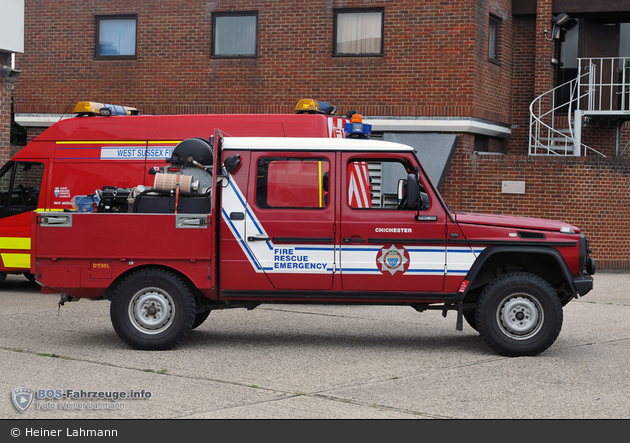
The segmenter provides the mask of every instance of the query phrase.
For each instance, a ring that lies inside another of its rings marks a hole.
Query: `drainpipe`
[[[576,157],[581,155],[581,136],[582,116],[582,112],[579,108],[574,111],[574,148],[573,153]]]

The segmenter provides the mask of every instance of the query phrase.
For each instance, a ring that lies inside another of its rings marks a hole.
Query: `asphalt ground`
[[[537,357],[507,358],[495,354],[465,322],[463,332],[455,330],[455,315],[451,312],[445,320],[439,311],[419,313],[408,307],[350,306],[263,305],[254,310],[236,309],[215,312],[178,347],[171,351],[135,351],[123,343],[114,332],[109,316],[109,301],[80,300],[58,307],[59,295],[41,295],[39,288],[20,276],[9,276],[0,289],[0,416],[5,427],[23,420],[71,419],[405,419],[628,419],[630,415],[630,273],[597,273],[593,292],[565,306],[562,332],[552,347]],[[106,398],[55,398],[55,391],[68,392],[143,392],[144,398],[113,401]],[[12,401],[12,390],[23,387],[35,390],[31,405],[22,413]]]

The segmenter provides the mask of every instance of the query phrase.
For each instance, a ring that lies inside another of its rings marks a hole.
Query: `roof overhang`
[[[445,117],[376,117],[363,117],[363,123],[372,125],[372,132],[430,132],[453,133],[470,133],[502,138],[508,138],[511,134],[511,127],[473,118]],[[74,115],[50,114],[15,114],[15,122],[24,127],[49,127],[63,119],[76,117]]]
[[[15,122],[24,127],[49,127],[63,119],[73,118],[76,116],[73,114],[69,115],[57,114],[15,114]]]
[[[512,129],[508,126],[472,118],[446,117],[442,118],[436,117],[368,117],[364,116],[363,122],[367,124],[372,124],[372,132],[436,132],[459,133],[468,133],[477,134],[495,137],[506,138],[511,135]]]

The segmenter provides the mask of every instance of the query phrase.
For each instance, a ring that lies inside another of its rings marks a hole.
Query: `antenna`
[[[58,121],[58,122],[62,120],[65,115],[66,115],[68,110],[72,105],[74,103],[75,103],[78,96],[81,92],[80,90],[74,97],[70,104],[65,109],[60,118]]]

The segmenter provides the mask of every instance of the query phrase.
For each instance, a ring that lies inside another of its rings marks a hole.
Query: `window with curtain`
[[[96,56],[104,58],[136,58],[136,38],[137,16],[102,16],[96,17],[97,31],[97,35]]]
[[[257,12],[250,12],[246,13],[213,14],[213,40],[212,55],[216,57],[255,57],[257,53]]]
[[[383,54],[383,9],[355,9],[353,10],[339,10],[335,11],[335,20],[334,55],[343,56],[377,56]]]

